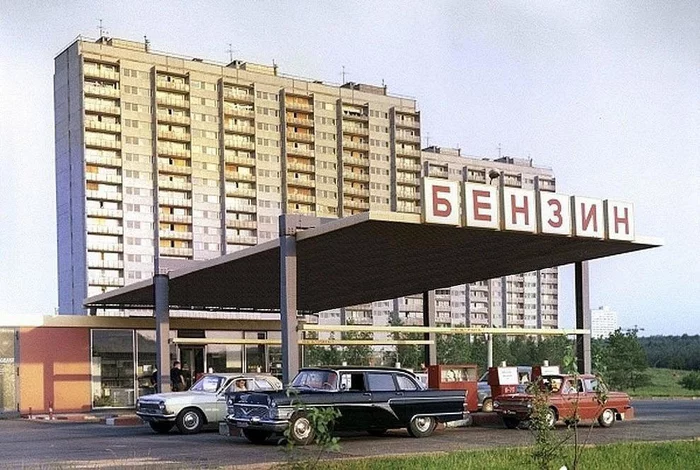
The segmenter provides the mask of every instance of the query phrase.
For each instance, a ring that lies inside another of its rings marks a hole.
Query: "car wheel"
[[[182,434],[194,434],[200,432],[204,424],[205,418],[201,411],[195,408],[189,408],[180,412],[175,423]]]
[[[271,432],[267,431],[258,430],[250,429],[243,429],[243,434],[251,443],[259,445],[264,443],[272,434]]]
[[[169,422],[149,422],[149,424],[153,431],[154,431],[160,434],[165,434],[169,432],[172,428],[173,427],[173,423]]]
[[[508,429],[515,429],[519,426],[520,422],[520,420],[516,418],[512,417],[503,417],[503,421],[505,425]]]
[[[408,429],[409,434],[413,437],[421,438],[430,436],[433,432],[437,424],[436,420],[432,417],[427,417],[414,417],[409,424]]]
[[[375,436],[382,436],[387,433],[387,429],[370,429],[367,431],[369,435]]]
[[[492,398],[485,398],[483,402],[482,407],[482,411],[485,412],[492,412],[493,410],[493,402]]]
[[[615,422],[616,417],[615,415],[615,411],[611,409],[605,409],[598,418],[598,422],[602,428],[603,427],[607,428],[612,426]]]
[[[292,417],[289,426],[289,437],[295,444],[302,445],[307,445],[313,442],[315,434],[311,421],[305,414],[297,414]]]
[[[545,415],[545,422],[548,428],[554,428],[555,424],[557,420],[557,414],[555,409],[553,408],[548,408]]]

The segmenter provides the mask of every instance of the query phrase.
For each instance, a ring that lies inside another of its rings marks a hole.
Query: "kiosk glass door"
[[[205,372],[205,357],[204,346],[185,346],[180,348],[180,359],[182,371],[185,378],[186,386],[188,389],[196,380],[199,376]]]

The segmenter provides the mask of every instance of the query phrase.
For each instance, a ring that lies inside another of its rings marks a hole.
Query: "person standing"
[[[173,363],[173,368],[171,369],[170,374],[171,385],[172,391],[184,391],[186,387],[185,386],[185,381],[183,373],[181,369],[181,364],[178,360]]]

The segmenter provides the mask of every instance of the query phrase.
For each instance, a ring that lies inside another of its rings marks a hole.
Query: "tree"
[[[443,364],[466,364],[472,362],[471,357],[471,344],[467,335],[457,334],[437,334],[436,339],[437,355],[438,363]]]
[[[345,362],[350,365],[369,365],[372,355],[372,349],[370,345],[352,345],[343,347],[341,355]],[[364,331],[349,331],[341,333],[341,338],[344,340],[372,340],[373,336],[372,332]],[[351,322],[346,323],[349,325],[354,324]]]
[[[420,369],[424,363],[424,351],[422,346],[418,345],[411,345],[401,344],[396,346],[395,351],[386,351],[384,354],[384,363],[392,365],[396,362],[400,363],[403,368]],[[424,336],[420,333],[411,333],[393,332],[391,335],[394,340],[422,340]],[[398,317],[392,316],[389,321],[389,326],[403,326],[403,322]]]
[[[639,341],[636,329],[628,330],[623,333],[621,329],[618,329],[607,338],[603,363],[608,373],[608,381],[612,387],[616,387],[622,389],[632,388],[633,390],[650,382],[649,376],[644,373],[648,367],[646,354]]]
[[[314,345],[305,347],[305,364],[311,366],[334,365],[338,365],[342,363],[342,350],[337,346],[333,345],[327,346]],[[318,332],[305,332],[307,339],[318,339]],[[333,333],[330,334],[330,340],[334,339]]]

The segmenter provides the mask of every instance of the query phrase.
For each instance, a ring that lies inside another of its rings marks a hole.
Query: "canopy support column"
[[[575,263],[576,328],[590,330],[591,326],[590,294],[589,283],[589,267],[587,261]],[[591,334],[576,334],[576,347],[577,367],[579,373],[591,373],[592,366],[591,353]]]
[[[169,303],[169,275],[167,274],[155,274],[153,282],[154,290],[155,319],[156,327],[156,361],[158,369],[157,378],[158,391],[162,393],[171,391],[170,376],[170,368],[169,337],[170,330]]]
[[[431,290],[423,293],[423,322],[424,326],[433,327],[435,326],[435,290]],[[424,346],[424,364],[426,368],[430,365],[437,365],[437,351],[435,338],[436,338],[435,333],[424,333],[424,339],[432,341],[432,343]]]

